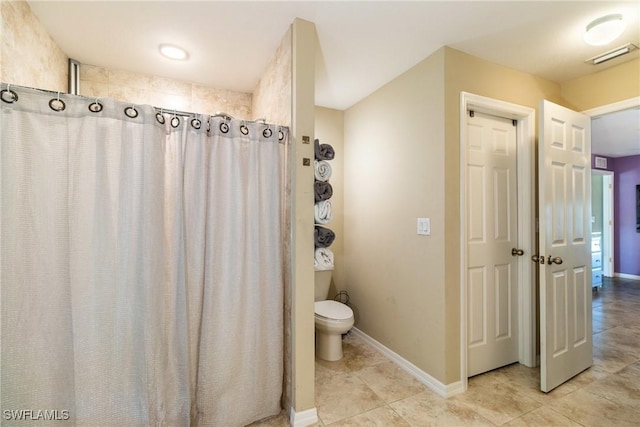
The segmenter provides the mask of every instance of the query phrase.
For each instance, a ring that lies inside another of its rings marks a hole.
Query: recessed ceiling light
[[[162,55],[170,59],[175,60],[187,60],[189,56],[187,51],[177,46],[168,44],[162,44],[159,46],[159,50]]]
[[[601,46],[610,43],[621,35],[625,28],[625,23],[621,14],[610,14],[597,19],[588,24],[584,36],[584,40],[587,44],[595,46]]]

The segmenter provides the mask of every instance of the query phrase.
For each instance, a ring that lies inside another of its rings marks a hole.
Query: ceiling
[[[608,157],[623,157],[635,155],[640,155],[640,107],[636,107],[592,118],[592,127],[591,131],[592,143],[592,153],[597,154],[604,155]]]
[[[559,83],[607,68],[640,56],[640,50],[596,66],[584,63],[586,59],[627,43],[640,44],[640,6],[639,2],[589,1],[407,1],[218,1],[93,1],[29,1],[31,8],[64,52],[81,63],[156,75],[199,83],[212,87],[252,92],[292,21],[301,18],[315,23],[318,36],[316,67],[316,105],[345,110],[445,45],[508,67],[534,74]],[[594,47],[586,45],[581,38],[585,27],[593,19],[612,13],[622,13],[628,26],[621,37],[610,46]],[[172,43],[187,49],[191,57],[185,62],[171,61],[159,56],[158,45],[162,43]]]

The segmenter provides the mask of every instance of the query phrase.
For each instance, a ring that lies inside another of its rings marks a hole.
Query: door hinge
[[[473,110],[469,110],[469,115],[472,119],[473,118],[475,114]]]
[[[512,121],[512,125],[515,127],[517,127],[517,120],[513,119]]]

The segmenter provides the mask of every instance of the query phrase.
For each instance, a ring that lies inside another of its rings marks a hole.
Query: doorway
[[[597,255],[593,255],[592,267],[594,272],[593,283],[594,288],[602,286],[602,277],[613,277],[614,273],[613,265],[614,255],[614,233],[613,228],[614,208],[613,191],[614,173],[610,171],[592,169],[592,242],[596,241],[600,242],[599,248],[592,244],[592,252]]]
[[[468,316],[469,292],[468,252],[467,245],[469,234],[468,202],[466,198],[469,182],[467,167],[468,160],[465,147],[468,135],[466,118],[469,110],[482,114],[499,117],[515,122],[516,143],[515,147],[516,153],[517,223],[515,232],[517,236],[513,249],[523,249],[522,256],[515,257],[515,276],[518,297],[516,302],[517,312],[515,327],[517,331],[517,361],[526,366],[533,367],[536,361],[536,304],[535,273],[530,258],[535,247],[535,222],[534,218],[535,194],[534,165],[535,131],[535,109],[463,92],[462,91],[460,107],[460,126],[461,213],[461,282],[460,294],[461,298],[460,320],[461,330],[461,380],[464,391],[467,387],[468,370],[468,352],[469,320]]]
[[[603,118],[610,118],[617,115],[616,123],[607,122],[607,126],[600,124],[601,133],[594,130],[592,142],[592,151],[596,156],[600,155],[613,159],[630,155],[640,154],[637,144],[638,136],[636,123],[637,119],[630,117],[623,120],[618,120],[628,113],[640,107],[640,97],[635,97],[584,111],[582,113],[591,117],[595,127],[596,122]],[[602,246],[602,277],[615,277],[614,265],[615,254],[613,196],[614,187],[613,186],[614,176],[609,163],[608,167],[596,164],[592,176],[602,176],[603,196],[603,223],[601,238]],[[613,130],[617,136],[613,138],[611,137]],[[623,131],[620,135],[617,130]]]

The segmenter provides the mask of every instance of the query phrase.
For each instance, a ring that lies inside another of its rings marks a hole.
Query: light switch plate
[[[429,235],[431,234],[430,223],[430,218],[417,218],[417,234],[420,235]]]

